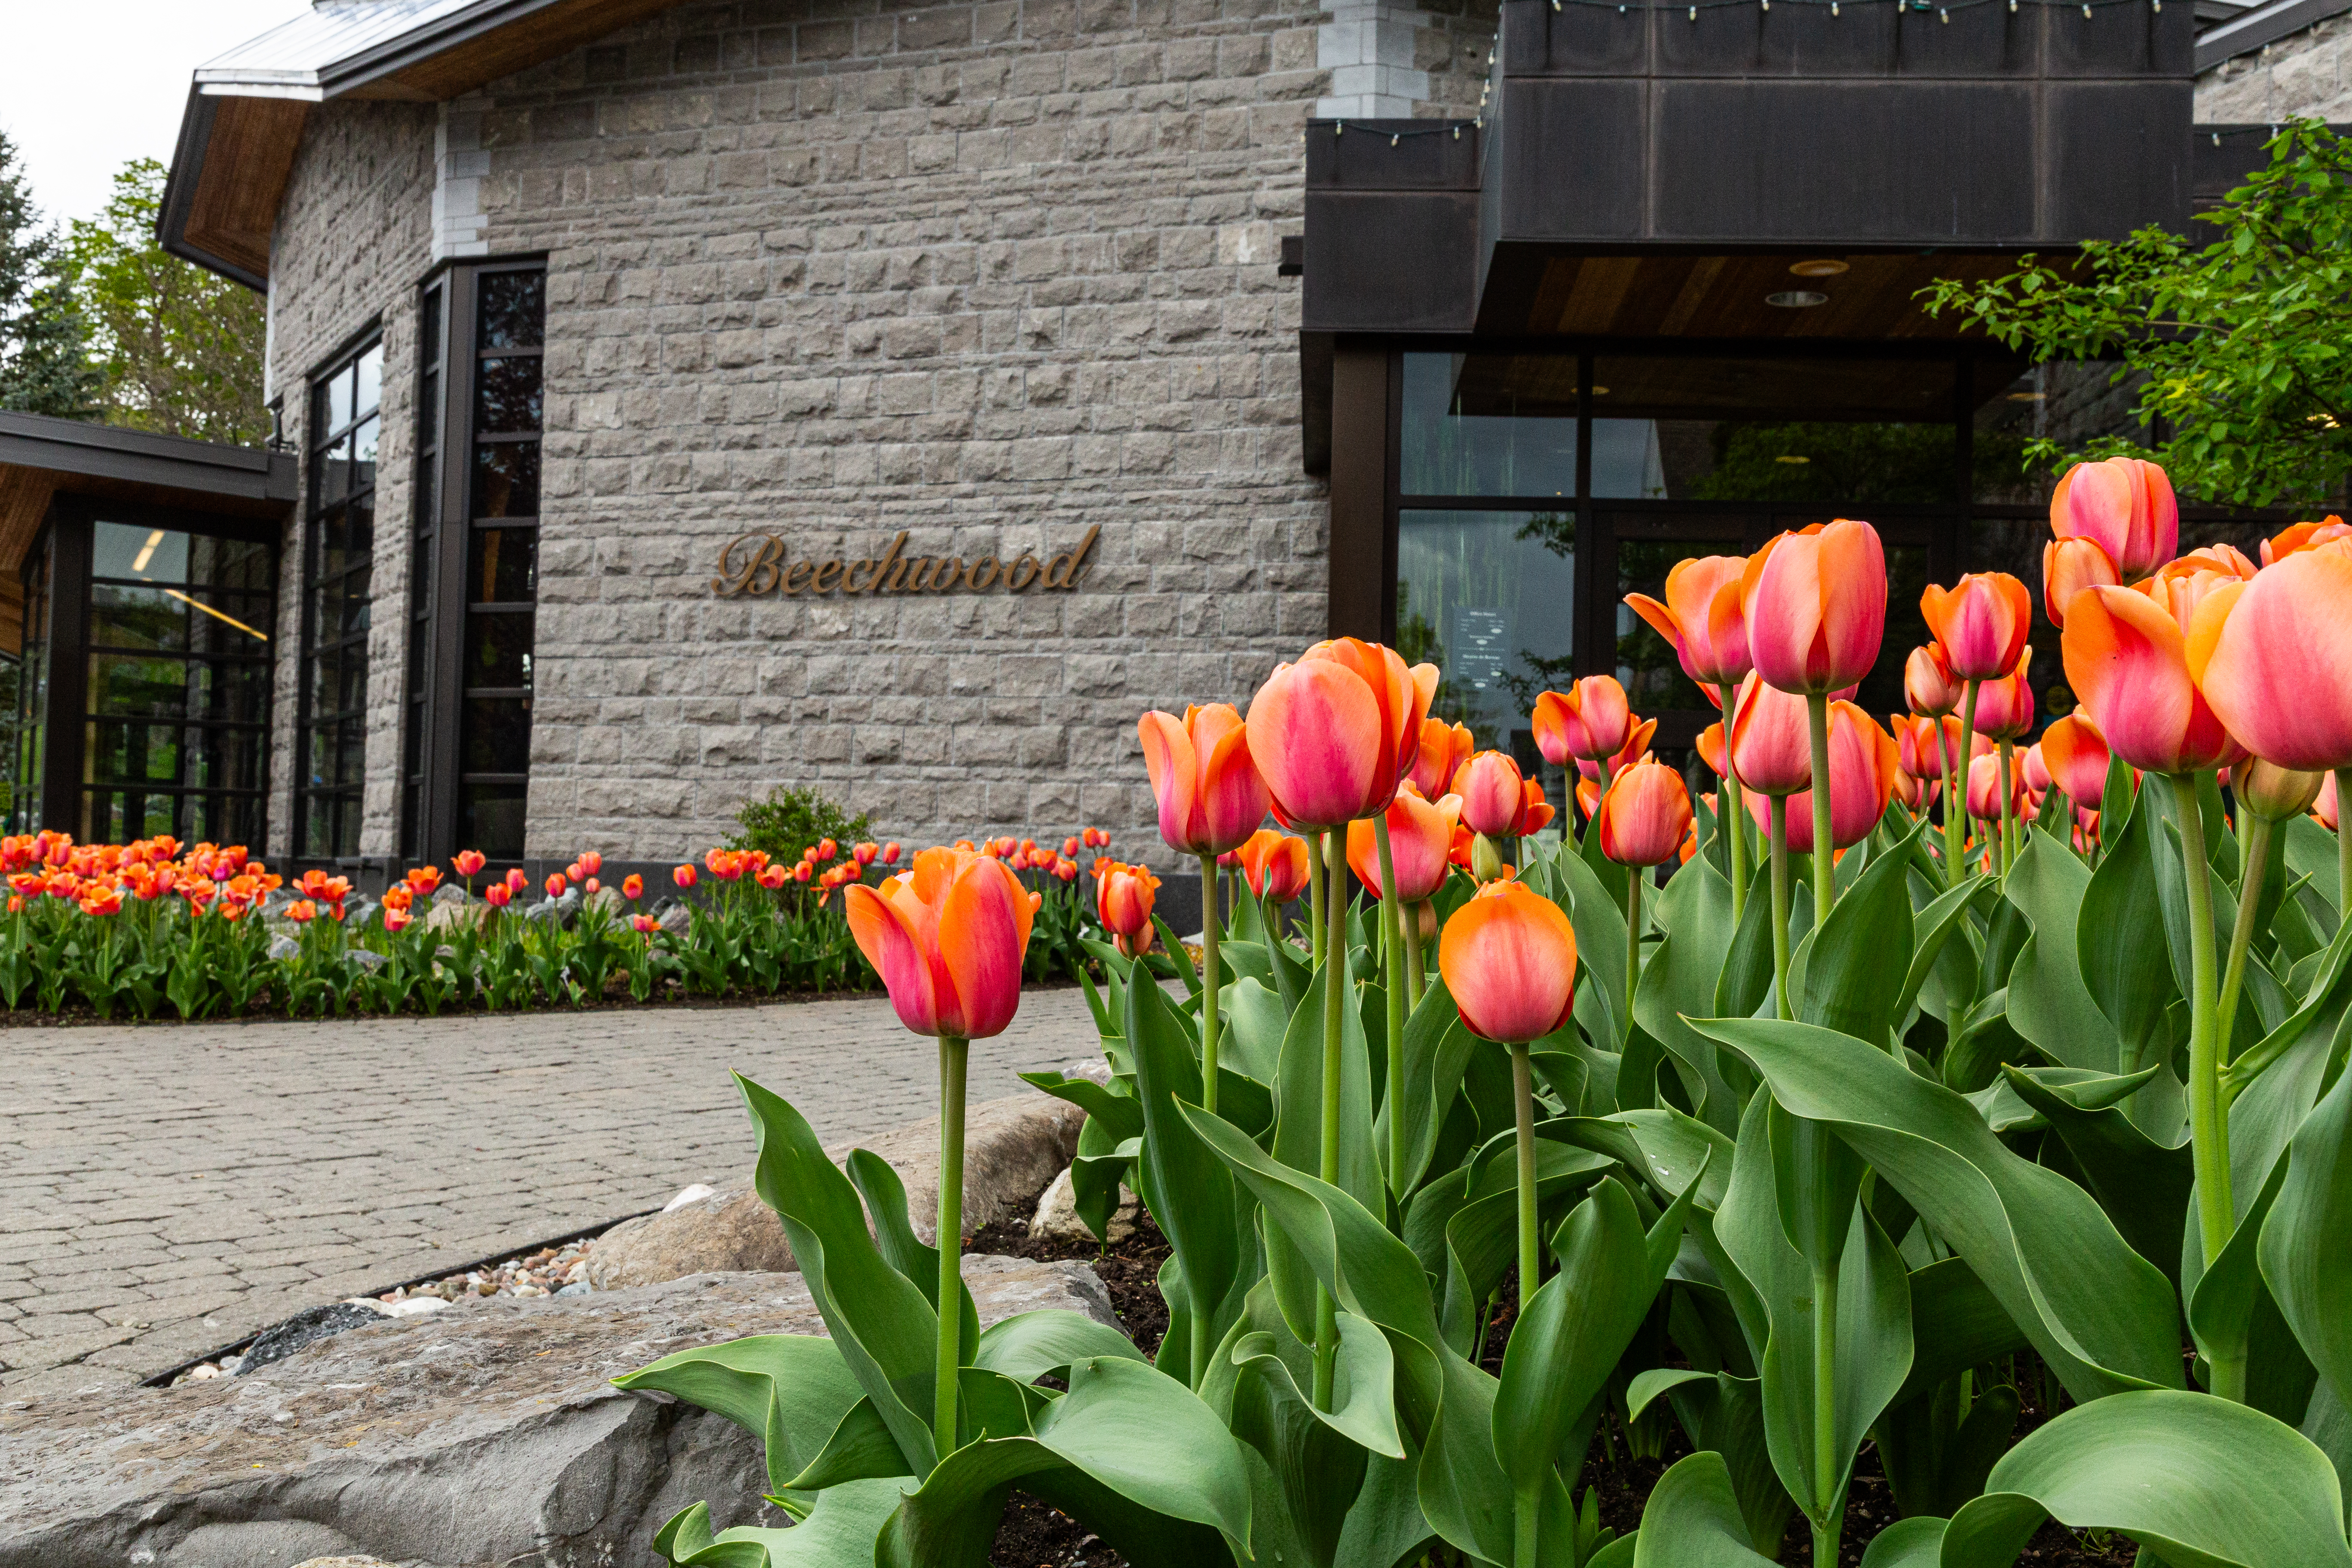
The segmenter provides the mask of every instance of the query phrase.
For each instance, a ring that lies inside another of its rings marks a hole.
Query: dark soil
[[[1014,1256],[1041,1260],[1075,1260],[1088,1264],[1102,1279],[1128,1335],[1146,1355],[1155,1354],[1168,1326],[1169,1313],[1157,1288],[1158,1272],[1171,1253],[1170,1244],[1148,1215],[1139,1211],[1134,1233],[1108,1248],[1098,1250],[1090,1240],[1072,1243],[1030,1238],[1025,1219],[1016,1218],[993,1225],[974,1236],[966,1245],[967,1252]],[[1024,1206],[1034,1213],[1034,1203]]]

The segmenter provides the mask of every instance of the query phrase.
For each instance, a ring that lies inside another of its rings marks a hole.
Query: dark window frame
[[[503,447],[544,447],[544,376],[541,371],[537,426],[488,431],[478,427],[485,362],[545,358],[544,257],[446,265],[422,284],[422,314],[437,334],[419,360],[420,415],[420,450],[428,428],[436,459],[431,486],[420,486],[412,561],[409,669],[403,757],[403,849],[417,860],[443,861],[458,849],[478,848],[502,864],[520,859],[520,823],[510,844],[486,838],[467,819],[475,792],[521,791],[527,812],[529,721],[534,684],[527,662],[521,686],[468,685],[468,650],[491,619],[524,621],[523,658],[530,661],[535,637],[538,512],[478,516],[477,469],[483,454]],[[488,280],[522,274],[541,279],[535,342],[486,342],[483,297]],[[494,535],[530,543],[520,597],[477,600],[470,592],[475,553]],[[477,703],[520,704],[522,720],[523,768],[497,770],[467,766],[482,734]]]
[[[347,531],[357,504],[363,501],[372,520],[382,467],[384,345],[379,322],[362,331],[305,384],[310,404],[304,432],[305,483],[303,560],[290,846],[296,863],[358,864],[364,825],[369,650],[373,622],[374,528],[370,521],[367,548],[324,582],[322,558],[329,524],[338,521]],[[376,427],[376,455],[364,485],[357,483],[356,458],[341,478],[340,492],[329,496],[330,453],[373,422]],[[337,684],[347,691],[355,685],[349,668],[356,664],[357,704],[323,718],[314,710],[313,696],[321,662],[331,656],[343,671]],[[322,639],[319,618],[322,594],[346,596],[355,578],[364,593],[356,624],[339,626],[331,639]],[[321,418],[336,380],[353,377],[352,405],[339,422]],[[372,354],[376,359],[376,399],[362,412],[356,397],[358,367]],[[327,741],[334,762],[322,779],[313,767],[318,741],[328,725],[335,731]],[[323,844],[315,829],[320,810],[330,812]],[[344,783],[347,768],[357,774],[357,782]],[[351,747],[358,752],[356,769],[351,769]]]

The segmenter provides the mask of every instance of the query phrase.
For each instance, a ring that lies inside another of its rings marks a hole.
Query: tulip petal
[[[939,1033],[940,1009],[930,968],[913,924],[885,893],[857,883],[846,889],[845,914],[857,947],[882,979],[901,1024],[919,1036]]]
[[[1195,844],[1204,837],[1195,811],[1200,794],[1199,765],[1192,738],[1182,721],[1167,713],[1155,710],[1143,714],[1137,726],[1149,777],[1158,806],[1159,826],[1163,840],[1181,852],[1196,853]]]
[[[2199,606],[2188,642],[2187,659],[2220,718],[2254,754],[2285,768],[2315,772],[2352,765],[2352,561],[2330,550],[2308,550],[2286,555],[2246,584],[2221,588]]]
[[[1379,703],[1371,689],[1351,670],[1327,659],[1307,659],[1278,670],[1255,696],[1246,721],[1252,753],[1271,793],[1293,826],[1327,828],[1355,818],[1372,794],[1383,741]]]
[[[1556,1030],[1570,1016],[1574,992],[1576,944],[1570,921],[1557,905],[1516,883],[1492,883],[1449,918],[1440,939],[1439,969],[1466,1024],[1475,1034],[1502,1043],[1527,1043]]]
[[[2079,592],[2068,607],[2068,622],[2061,640],[2066,679],[2107,739],[2111,752],[2145,770],[2171,773],[2200,770],[2231,761],[2238,749],[2195,685],[2187,668],[2185,639],[2172,615],[2147,595],[2127,588],[2095,586]]]
[[[950,1030],[969,1039],[1000,1035],[1013,1019],[1019,1002],[1023,962],[1033,920],[1027,893],[1001,861],[976,858],[962,868],[949,887],[940,912],[940,958],[953,987],[957,1027]]]

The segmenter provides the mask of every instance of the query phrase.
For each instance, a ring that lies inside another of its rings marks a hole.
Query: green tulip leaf
[[[2074,1407],[2034,1431],[1993,1466],[1984,1495],[1960,1509],[1943,1531],[1937,1568],[2007,1568],[2046,1516],[2076,1530],[2106,1530],[2126,1534],[2171,1568],[2351,1568],[2337,1479],[2325,1455],[2294,1430],[2252,1408],[2202,1394],[2168,1389],[2125,1393]],[[1905,1564],[1930,1561],[1915,1555],[1888,1560]]]
[[[936,1312],[940,1258],[937,1247],[919,1240],[910,1223],[903,1182],[887,1162],[867,1150],[853,1150],[845,1161],[845,1172],[866,1205],[877,1247],[891,1266],[915,1284]],[[967,1347],[976,1343],[980,1331],[976,1310],[968,1288],[961,1289],[961,1344]]]
[[[898,1508],[905,1496],[903,1484],[898,1480],[870,1479],[844,1483],[817,1495],[812,1511],[793,1528],[734,1527],[711,1535],[707,1505],[699,1503],[668,1521],[653,1540],[654,1550],[678,1568],[874,1568],[877,1535]]]
[[[1211,1342],[1220,1339],[1255,1269],[1245,1207],[1222,1162],[1204,1147],[1177,1109],[1180,1103],[1199,1103],[1202,1079],[1192,1031],[1158,984],[1129,987],[1126,1023],[1146,1132],[1135,1168],[1141,1194],[1166,1237],[1183,1279],[1183,1297],[1192,1310],[1209,1314]]]
[[[1723,1456],[1713,1452],[1697,1452],[1678,1461],[1662,1476],[1646,1500],[1632,1558],[1633,1568],[1764,1568],[1775,1560],[1759,1553],[1749,1545],[1749,1529]]]
[[[1711,1016],[1724,957],[1737,934],[1728,881],[1703,860],[1694,859],[1671,879],[1654,910],[1658,923],[1668,934],[1645,961],[1634,1005],[1636,1023],[1667,1052],[1678,1068],[1687,1098],[1701,1119],[1728,1137],[1737,1129],[1740,1099],[1721,1074],[1717,1044],[1690,1029],[1685,1018]]]
[[[1086,1112],[1088,1118],[1102,1124],[1115,1140],[1140,1136],[1144,1130],[1141,1105],[1132,1094],[1088,1077],[1068,1077],[1057,1071],[1035,1071],[1016,1075],[1024,1082]]]
[[[1591,1038],[1596,1047],[1613,1051],[1621,1048],[1629,1021],[1624,1018],[1626,931],[1622,868],[1604,862],[1608,871],[1597,871],[1585,857],[1563,853],[1550,863],[1562,887],[1556,900],[1570,916],[1576,939],[1578,968],[1577,1004],[1580,1022],[1590,1006],[1607,1021]],[[1610,870],[1618,873],[1613,889],[1604,879]]]
[[[1914,949],[1894,1013],[1894,1020],[1899,1026],[1918,1002],[1922,991],[1956,933],[1962,933],[1964,950],[1968,911],[1985,884],[1983,878],[1971,877],[1955,888],[1948,889],[1915,910],[1912,918],[1915,935]]]
[[[1405,1082],[1412,1091],[1406,1096],[1404,1138],[1406,1162],[1396,1189],[1410,1194],[1430,1172],[1444,1120],[1454,1105],[1471,1057],[1478,1043],[1467,1029],[1443,980],[1434,978],[1409,1016],[1403,1035]],[[1376,1131],[1384,1141],[1391,1107],[1383,1106]]]
[[[620,1388],[660,1392],[718,1414],[766,1441],[770,1485],[779,1492],[819,1455],[831,1434],[865,1395],[835,1342],[818,1336],[761,1335],[676,1352],[613,1380]]]
[[[1339,1344],[1334,1365],[1332,1409],[1316,1410],[1297,1380],[1303,1373],[1312,1387],[1312,1346],[1265,1331],[1244,1336],[1230,1352],[1234,1363],[1267,1380],[1297,1402],[1308,1416],[1326,1425],[1367,1452],[1402,1460],[1407,1453],[1399,1433],[1394,1401],[1394,1360],[1388,1340],[1373,1324],[1347,1311],[1336,1314]]]
[[[753,1184],[763,1201],[775,1210],[830,1336],[903,1452],[912,1474],[928,1474],[935,1459],[929,1415],[935,1395],[939,1324],[930,1302],[912,1280],[887,1262],[870,1234],[858,1194],[848,1178],[830,1161],[806,1121],[783,1100],[738,1073],[734,1078],[754,1123],[757,1145]]]
[[[2323,921],[2319,935],[2331,940],[2337,932],[2336,908],[2341,895],[2337,836],[2307,816],[2300,816],[2286,822],[2281,834],[2287,869],[2293,877],[2308,880],[2304,899],[2307,909],[2315,903]]]
[[[857,1480],[903,1476],[908,1473],[897,1445],[870,1399],[861,1397],[829,1435],[821,1449],[803,1469],[783,1481],[776,1489],[785,1493],[818,1494],[833,1487]],[[780,1418],[772,1424],[771,1443],[790,1431],[789,1420]]]
[[[1101,1357],[1145,1359],[1122,1332],[1080,1312],[1065,1309],[1044,1309],[1017,1314],[1001,1321],[979,1335],[972,1365],[1025,1384],[1043,1376],[1061,1374],[1074,1362]]]
[[[2044,1072],[2011,1068],[2003,1068],[2007,1089],[2049,1124],[2072,1158],[2084,1184],[2132,1249],[2176,1279],[2179,1243],[2193,1182],[2191,1152],[2185,1142],[2170,1148],[2157,1143],[2119,1108],[2118,1101],[2160,1069],[2067,1084]]]
[[[1955,1374],[2026,1348],[2029,1342],[2001,1305],[1963,1258],[1948,1257],[1910,1273],[1908,1282],[1914,1352],[1911,1369],[1893,1403],[1899,1405],[1924,1395]]]
[[[1496,1456],[1515,1491],[1530,1489],[1563,1461],[1573,1474],[1592,1427],[1586,1416],[1654,1300],[1658,1280],[1651,1275],[1641,1221],[1622,1184],[1606,1181],[1571,1212],[1556,1244],[1563,1260],[1561,1269],[1538,1289],[1513,1329],[1491,1417]]]
[[[2180,996],[2168,950],[2149,927],[2160,907],[2155,859],[2154,802],[2166,787],[2159,784],[2142,794],[2120,825],[2103,817],[2102,827],[2107,838],[2098,866],[2085,884],[2077,907],[2076,931],[2078,978],[2111,1026],[2121,1054],[2109,1069],[2126,1073],[2162,1059],[2171,1042],[2165,1010]],[[2073,1052],[2056,1059],[2074,1060]]]
[[[1291,1010],[1276,988],[1246,977],[1221,994],[1221,1066],[1227,1062],[1258,1081],[1271,1085],[1278,1076],[1282,1043],[1289,1026]]]
[[[2338,1409],[2352,1407],[2352,1073],[2343,1073],[2294,1132],[2284,1181],[2261,1227],[2258,1257],[2263,1279],[2296,1338],[2327,1384]]]
[[[2079,1401],[2140,1386],[2177,1386],[2182,1374],[2177,1340],[2178,1307],[2168,1279],[2128,1247],[2089,1194],[2062,1175],[2025,1161],[2000,1142],[1964,1098],[1913,1073],[1907,1067],[1860,1040],[1811,1026],[1766,1020],[1711,1020],[1696,1026],[1749,1057],[1791,1114],[1834,1124],[1837,1131],[1973,1269]]]
[[[2024,914],[2034,932],[2013,963],[2008,983],[2010,1020],[2016,1031],[2052,1060],[2074,1068],[2115,1074],[2123,1059],[2123,1049],[2114,1025],[2095,1001],[2082,976],[2079,920],[2093,874],[2074,853],[2045,836],[2031,837],[2002,884],[2008,899]]]
[[[1847,893],[1839,899],[1827,920],[1811,936],[1801,984],[1793,983],[1799,1018],[1873,1042],[1885,1042],[1891,1027],[1901,1020],[1908,972],[1914,957],[1914,921],[1908,889],[1908,847],[1921,829],[1916,825],[1893,854],[1873,857]]]

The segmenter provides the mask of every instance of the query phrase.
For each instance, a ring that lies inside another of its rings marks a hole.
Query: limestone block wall
[[[2260,52],[2228,61],[2197,79],[2194,113],[2200,123],[2259,123],[2307,116],[2340,122],[2352,119],[2352,15],[2327,19],[2301,33],[2276,41]]]
[[[816,783],[906,843],[1111,826],[1121,855],[1159,852],[1133,723],[1144,708],[1237,699],[1326,629],[1326,487],[1301,472],[1297,280],[1276,276],[1280,236],[1300,230],[1304,121],[1327,89],[1312,0],[1003,0],[912,9],[858,0],[736,0],[688,5],[444,107],[331,106],[317,119],[280,229],[274,370],[294,408],[301,379],[371,310],[386,321],[388,441],[379,552],[367,853],[389,853],[395,835],[416,286],[429,267],[433,217],[459,194],[488,255],[548,257],[547,436],[529,853],[667,858],[712,843],[740,803],[781,783]],[[746,531],[780,535],[791,559],[877,558],[904,531],[906,556],[1045,560],[1100,530],[1076,590],[719,596],[711,587],[722,548]],[[1475,106],[1494,26],[1492,0],[1449,0],[1415,38],[1433,115]],[[414,168],[390,242],[348,238],[362,168]],[[433,200],[436,147],[464,140],[468,189]],[[287,555],[289,612],[300,557]]]

